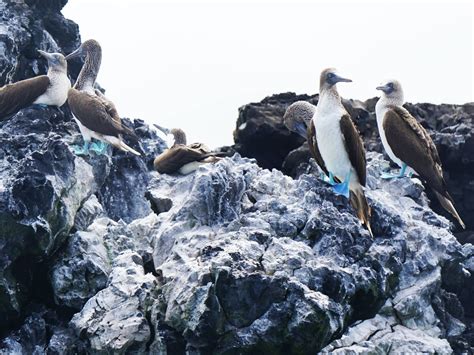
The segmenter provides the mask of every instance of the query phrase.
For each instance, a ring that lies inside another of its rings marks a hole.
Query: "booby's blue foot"
[[[33,104],[33,106],[36,106],[42,108],[46,108],[49,106],[45,104]]]
[[[347,198],[349,198],[349,186],[351,174],[351,172],[350,171],[347,175],[345,180],[341,183],[334,183],[333,186],[333,191],[338,195],[342,195],[346,197]]]
[[[89,153],[89,141],[84,141],[84,143],[82,147],[78,146],[72,146],[72,149],[76,155],[88,155]]]
[[[104,142],[100,141],[92,143],[90,149],[94,151],[98,154],[105,154],[107,150],[108,146],[108,144]]]
[[[337,184],[336,183],[334,179],[334,175],[330,172],[329,173],[329,177],[325,174],[322,172],[321,171],[320,179],[329,184],[333,186]]]
[[[387,173],[382,173],[381,178],[383,179],[387,179],[402,178],[406,176],[411,177],[412,173],[411,171],[408,175],[405,175],[406,169],[407,169],[407,165],[403,163],[402,166],[398,175],[397,174]]]

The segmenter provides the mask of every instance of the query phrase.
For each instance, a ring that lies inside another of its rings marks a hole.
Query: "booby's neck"
[[[342,104],[341,98],[337,90],[335,85],[332,86],[328,88],[324,88],[320,91],[317,108],[318,107],[321,112],[321,109],[329,109],[332,107],[343,107]]]
[[[48,69],[47,74],[48,77],[52,77],[60,75],[67,75],[67,68],[61,67],[54,67],[50,66]]]
[[[84,64],[81,70],[76,82],[74,86],[75,89],[83,91],[94,92],[94,84],[96,80],[100,67],[101,61],[101,53],[100,49],[93,51],[88,51],[85,60]]]
[[[400,94],[388,96],[384,94],[383,93],[376,105],[376,107],[380,108],[384,108],[390,106],[403,106],[404,102],[404,100],[403,93],[398,93]]]

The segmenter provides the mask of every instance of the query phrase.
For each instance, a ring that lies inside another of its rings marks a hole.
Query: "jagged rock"
[[[226,148],[251,156],[258,148],[257,162],[237,154],[212,165],[203,166],[188,176],[159,175],[151,169],[154,157],[164,149],[164,142],[141,120],[123,120],[138,135],[139,141],[126,141],[143,154],[138,158],[109,148],[106,155],[75,156],[70,147],[83,141],[68,109],[29,107],[0,123],[0,337],[0,353],[151,353],[276,353],[314,354],[319,351],[351,353],[402,351],[409,352],[473,352],[474,340],[474,277],[474,246],[459,243],[449,231],[451,223],[431,210],[428,197],[418,179],[380,180],[380,174],[390,164],[375,152],[368,153],[367,195],[373,210],[372,228],[376,237],[372,240],[344,198],[333,194],[332,189],[318,178],[317,169],[302,145],[302,139],[284,130],[281,120],[286,105],[301,98],[316,103],[317,97],[284,94],[241,109],[235,147]],[[0,81],[22,79],[45,71],[44,64],[36,60],[35,47],[69,52],[79,44],[78,27],[64,19],[58,12],[66,0],[30,1],[9,0],[1,2],[0,51]],[[432,132],[445,164],[455,199],[464,217],[472,208],[472,133],[472,105],[407,105]],[[381,151],[373,115],[374,99],[365,102],[348,100],[344,103],[355,119],[369,149]],[[292,173],[295,179],[277,170],[264,170],[255,163]],[[72,63],[73,78],[81,63]]]
[[[409,104],[404,105],[421,123],[430,133],[438,149],[445,173],[448,188],[456,203],[456,207],[466,224],[469,231],[465,233],[456,225],[456,234],[461,241],[474,242],[474,176],[472,172],[474,168],[474,114],[470,104],[458,105]],[[259,103],[251,103],[240,108],[235,131],[234,130],[235,149],[244,156],[255,158],[260,166],[267,168],[277,168],[294,177],[306,171],[304,164],[308,163],[310,154],[306,144],[302,146],[302,138],[289,132],[283,124],[283,114],[288,106],[297,100],[304,100],[317,105],[318,96],[298,95],[290,92],[267,97]],[[343,104],[354,120],[362,136],[367,151],[384,152],[377,130],[375,111],[376,97],[363,102],[358,100],[343,100]],[[448,213],[442,208],[432,192],[428,191],[432,207],[436,212],[448,217]]]
[[[132,352],[139,353],[144,353],[151,336],[150,326],[147,319],[150,313],[156,287],[156,281],[153,275],[144,273],[143,263],[139,255],[129,250],[115,257],[109,279],[108,287],[100,291],[86,303],[83,309],[72,318],[71,324],[78,334],[83,334],[89,342],[91,352],[118,353]]]
[[[67,0],[29,0],[24,2],[12,0],[3,0],[0,5],[0,86],[10,82],[14,82],[38,75],[46,72],[47,64],[37,53],[38,49],[49,51],[61,52],[67,54],[71,52],[80,45],[80,39],[78,27],[73,21],[65,19],[59,11],[66,4]],[[69,71],[75,79],[79,73],[81,62],[69,64]]]

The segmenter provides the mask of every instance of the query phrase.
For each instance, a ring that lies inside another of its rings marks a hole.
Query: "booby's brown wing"
[[[170,174],[178,171],[183,165],[196,161],[200,161],[212,155],[213,154],[202,150],[201,147],[193,148],[192,146],[198,143],[193,143],[195,144],[189,146],[183,145],[175,145],[161,154],[155,158],[154,163],[154,167],[159,173],[163,173]]]
[[[328,177],[329,173],[326,167],[323,159],[320,153],[317,142],[316,137],[316,133],[314,124],[313,120],[311,120],[307,132],[307,139],[310,151],[310,152],[316,161],[319,166]]]
[[[49,76],[45,75],[41,75],[36,77],[24,80],[11,84],[6,85],[0,89],[0,119],[15,113],[21,109],[30,105],[47,90],[50,84]]]
[[[135,139],[139,139],[138,138],[134,132],[130,129],[122,124],[121,118],[118,112],[114,103],[109,99],[99,90],[95,89],[96,96],[98,100],[100,100],[106,111],[112,118],[121,128],[123,130],[122,134],[125,134],[134,137]]]
[[[405,108],[393,106],[385,114],[383,120],[383,126],[388,143],[393,152],[396,156],[410,167],[414,169],[417,174],[435,190],[444,195],[446,194],[446,184],[443,177],[440,159],[436,148],[430,136],[426,131]]]
[[[71,88],[68,93],[68,100],[69,106],[75,117],[80,121],[82,125],[95,132],[105,135],[113,136],[117,137],[121,134],[126,133],[119,122],[108,112],[107,106],[101,98],[79,90]]]
[[[366,158],[365,151],[361,137],[350,117],[347,113],[341,117],[340,124],[341,132],[343,135],[345,145],[350,161],[358,176],[359,181],[362,186],[365,186],[366,182]]]

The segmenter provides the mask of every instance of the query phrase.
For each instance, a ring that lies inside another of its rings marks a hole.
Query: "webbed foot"
[[[334,182],[333,187],[333,191],[338,195],[342,195],[346,197],[347,198],[349,198],[349,195],[350,191],[349,186],[351,174],[351,172],[349,172],[346,177],[345,180],[341,183],[335,183],[334,180],[332,181]],[[333,176],[330,172],[330,179],[334,177]]]
[[[45,108],[50,107],[48,105],[44,104],[33,104],[33,106],[40,107],[41,108]]]
[[[81,155],[88,155],[89,153],[89,143],[88,141],[84,141],[84,143],[82,147],[80,146],[75,146],[77,145],[72,146],[72,149],[75,154],[80,156]]]
[[[105,154],[107,150],[108,146],[108,144],[104,142],[100,141],[99,141],[91,144],[90,149],[94,151],[98,154]]]
[[[396,174],[388,173],[386,172],[381,174],[381,178],[383,179],[387,179],[402,178],[407,176],[411,178],[412,174],[412,172],[408,173],[410,174],[405,174],[407,168],[407,164],[403,164],[401,169],[400,170],[398,175]]]

